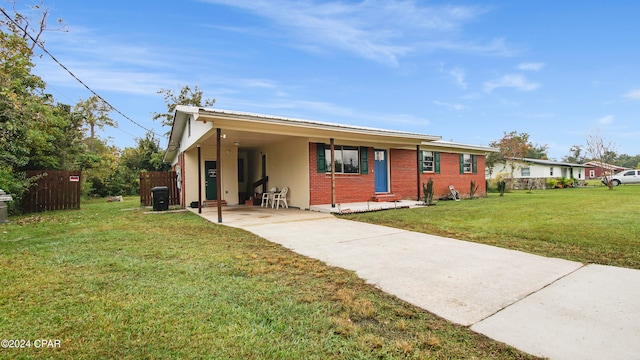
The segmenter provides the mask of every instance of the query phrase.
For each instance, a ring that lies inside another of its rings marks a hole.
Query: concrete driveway
[[[594,265],[585,266],[577,262],[545,257],[464,241],[340,219],[328,214],[290,209],[271,209],[239,206],[225,207],[222,224],[244,229],[301,254],[324,261],[328,264],[355,271],[360,277],[384,291],[444,318],[534,355],[556,359],[640,359],[640,271],[628,269]],[[201,216],[217,223],[217,212],[213,209],[204,209]]]

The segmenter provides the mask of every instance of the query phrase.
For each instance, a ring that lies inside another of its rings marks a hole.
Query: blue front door
[[[386,150],[380,150],[376,149],[375,152],[374,162],[375,182],[375,192],[388,192],[387,162]]]

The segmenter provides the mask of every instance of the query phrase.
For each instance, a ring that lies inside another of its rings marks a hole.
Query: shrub
[[[500,196],[503,196],[506,189],[506,182],[503,180],[499,180],[497,184],[498,188],[498,192],[500,193]]]
[[[555,188],[558,182],[556,179],[548,178],[550,179],[546,179],[546,184],[547,188]]]
[[[569,187],[571,187],[574,181],[571,179],[564,177],[563,176],[560,180],[560,182],[564,188]]]
[[[470,186],[470,195],[469,193],[470,199],[473,199],[478,188],[478,186],[473,179],[472,181],[471,179]]]
[[[430,177],[426,185],[423,182],[423,192],[424,194],[423,199],[425,204],[427,205],[431,205],[433,201],[433,181]]]

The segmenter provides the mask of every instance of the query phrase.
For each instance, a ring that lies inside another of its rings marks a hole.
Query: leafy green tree
[[[519,133],[515,130],[508,133],[506,131],[501,139],[490,142],[489,145],[499,149],[499,153],[490,153],[487,157],[486,164],[491,174],[496,163],[504,163],[510,165],[512,173],[510,177],[513,177],[513,172],[517,166],[517,161],[527,157],[534,158],[546,158],[547,145],[539,145],[531,143],[529,139],[529,134],[525,133]]]
[[[121,156],[121,163],[128,168],[138,172],[141,171],[167,171],[170,167],[168,164],[163,162],[164,151],[159,144],[159,139],[157,139],[153,133],[148,132],[144,138],[140,138],[136,140],[137,144],[135,148],[125,148]]]
[[[532,144],[530,142],[530,148],[528,149],[525,157],[527,158],[548,160],[548,156],[547,153],[548,149],[548,145],[544,145]]]
[[[82,151],[71,147],[81,136],[72,116],[60,105],[55,105],[51,96],[45,93],[45,84],[40,77],[32,73],[34,65],[32,61],[34,44],[29,43],[27,33],[31,34],[30,28],[22,28],[21,24],[28,24],[28,19],[16,13],[16,22],[3,17],[0,21],[0,188],[13,194],[17,201],[12,204],[18,203],[24,193],[33,182],[25,176],[24,170],[72,168],[75,164],[74,153]],[[44,14],[38,29],[36,34],[44,30],[46,23]]]
[[[40,36],[45,29],[48,12],[41,3],[34,8],[41,11],[39,18],[34,21],[16,12],[14,3],[13,11],[9,10],[14,16],[13,20],[3,18],[0,22],[0,188],[13,194],[18,201],[33,181],[25,177],[25,170],[47,170],[52,169],[83,170],[84,194],[94,196],[120,195],[135,193],[138,187],[138,174],[121,164],[121,151],[98,137],[96,132],[106,126],[118,126],[109,116],[111,109],[97,95],[78,102],[72,109],[69,105],[57,104],[51,96],[45,93],[45,84],[42,79],[33,73],[33,49],[42,43]],[[162,167],[161,155],[157,155],[159,148],[155,139],[151,137],[145,144],[145,150],[151,164]]]
[[[192,89],[189,85],[185,85],[177,95],[171,90],[167,89],[160,89],[157,93],[163,95],[164,101],[167,108],[167,113],[154,113],[152,118],[155,120],[161,120],[163,126],[167,126],[169,130],[166,135],[169,135],[173,122],[173,118],[176,106],[178,105],[195,106],[214,106],[216,99],[203,99],[203,91],[199,89],[196,84]]]
[[[18,169],[26,167],[29,161],[31,141],[38,141],[38,136],[33,139],[28,139],[33,132],[34,123],[33,119],[34,109],[42,109],[44,82],[38,77],[30,73],[33,67],[31,60],[32,53],[24,40],[17,36],[0,30],[0,158],[14,168]]]
[[[85,100],[81,100],[74,106],[74,112],[81,118],[84,125],[88,127],[90,143],[89,147],[94,150],[94,143],[96,140],[96,128],[103,130],[105,126],[110,126],[114,127],[117,126],[117,122],[112,119],[109,115],[112,109],[100,98],[94,95]]]
[[[102,197],[112,195],[123,195],[119,193],[112,193],[115,187],[113,183],[113,174],[116,170],[118,166],[118,160],[120,155],[120,151],[117,147],[108,145],[105,140],[95,139],[92,142],[94,149],[89,151],[85,161],[83,172],[83,176],[85,180],[83,191],[85,195],[93,197]]]
[[[137,144],[136,147],[125,148],[120,155],[117,166],[108,181],[107,188],[109,195],[130,195],[139,194],[139,173],[142,171],[166,171],[170,168],[169,164],[163,162],[164,150],[159,146],[159,141],[152,132],[148,132],[144,138],[140,138],[136,140]]]
[[[630,168],[639,168],[640,160],[640,155],[631,156],[627,154],[618,154],[615,160],[614,164],[620,166]]]
[[[582,164],[586,162],[587,162],[587,160],[583,154],[584,147],[581,145],[573,145],[570,149],[570,154],[567,155],[561,159],[565,162],[578,164]]]

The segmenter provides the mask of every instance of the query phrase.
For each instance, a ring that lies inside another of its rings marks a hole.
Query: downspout
[[[199,144],[197,146],[197,150],[198,172],[198,213],[201,214],[202,212],[202,174],[201,167],[202,169],[201,160],[201,148]]]
[[[331,164],[331,207],[335,209],[335,156],[334,152],[335,148],[334,143],[334,138],[330,138],[330,142]]]
[[[221,129],[217,127],[216,132],[217,139],[216,160],[216,175],[217,179],[216,184],[217,197],[218,197],[217,201],[218,223],[222,223],[222,209],[221,205],[222,197],[222,193],[221,184],[222,180],[221,165]]]
[[[421,195],[421,181],[420,177],[421,173],[420,168],[421,157],[420,150],[420,145],[416,145],[417,163],[416,162],[417,168],[417,201],[420,201]]]

